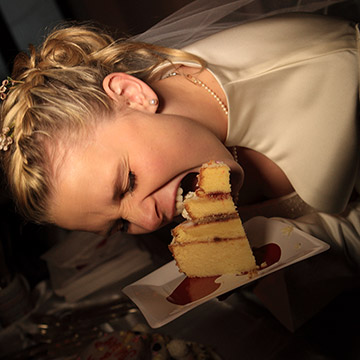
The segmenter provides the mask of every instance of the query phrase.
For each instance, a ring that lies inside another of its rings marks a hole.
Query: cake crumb
[[[284,236],[288,236],[289,237],[292,233],[294,229],[294,227],[290,225],[288,226],[287,226],[281,229],[281,231]]]

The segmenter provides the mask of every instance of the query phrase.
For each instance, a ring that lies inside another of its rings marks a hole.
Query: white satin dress
[[[336,213],[344,210],[355,184],[359,158],[359,143],[357,113],[359,77],[358,54],[358,32],[356,27],[347,21],[308,14],[290,14],[256,21],[223,31],[191,45],[183,49],[202,57],[208,62],[208,66],[221,84],[227,97],[229,108],[229,123],[226,145],[247,147],[263,154],[276,163],[285,173],[298,194],[306,203],[321,211]]]

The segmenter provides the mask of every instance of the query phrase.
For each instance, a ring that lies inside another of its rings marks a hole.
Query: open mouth
[[[192,172],[188,174],[183,178],[177,191],[176,199],[175,204],[176,210],[176,214],[174,215],[180,215],[184,209],[183,204],[183,200],[188,193],[190,192],[194,192],[196,188],[197,181],[197,177],[198,173],[194,172]]]

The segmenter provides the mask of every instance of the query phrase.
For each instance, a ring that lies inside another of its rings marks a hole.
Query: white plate
[[[174,260],[141,279],[125,287],[123,291],[138,307],[152,328],[157,328],[166,324],[192,309],[213,298],[258,279],[264,276],[329,249],[329,245],[285,223],[275,220],[271,220],[261,217],[257,217],[250,220],[244,224],[245,229],[250,242],[253,248],[259,248],[265,245],[274,244],[278,245],[281,251],[278,261],[271,265],[258,271],[258,274],[251,278],[247,275],[224,275],[216,278],[213,282],[218,288],[200,299],[190,302],[184,305],[177,305],[167,300],[168,296],[186,279],[185,275],[179,272]]]

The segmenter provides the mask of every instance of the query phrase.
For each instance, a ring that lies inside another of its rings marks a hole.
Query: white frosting
[[[188,213],[186,209],[183,204],[183,209],[181,214],[182,216],[183,217],[188,220],[191,220],[191,218]],[[196,198],[197,197],[195,193],[196,192],[188,192],[190,193],[186,194],[184,201],[190,199]]]

